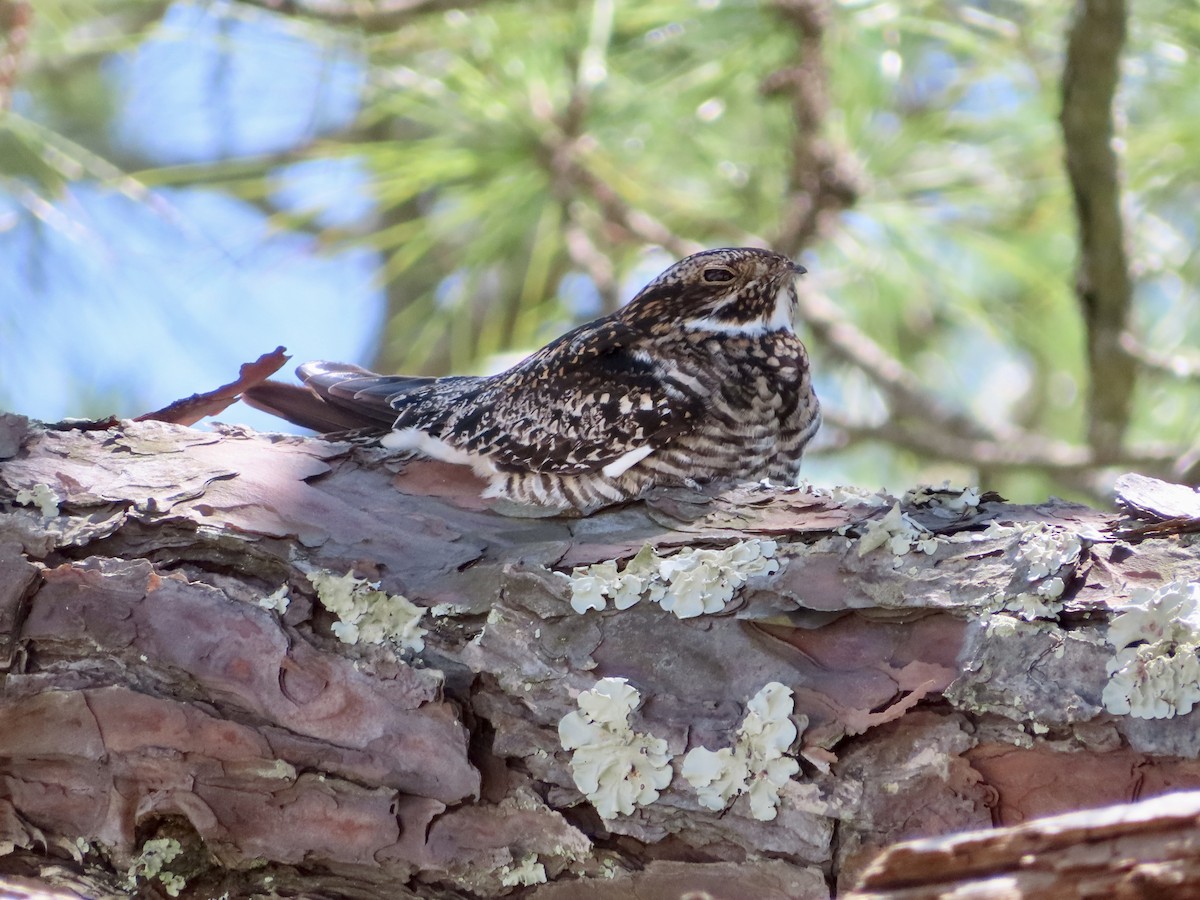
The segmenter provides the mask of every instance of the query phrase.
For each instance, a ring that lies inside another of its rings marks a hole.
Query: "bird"
[[[656,486],[696,486],[713,481],[796,481],[804,449],[820,426],[820,406],[813,389],[807,350],[795,332],[798,303],[795,280],[807,270],[784,255],[760,248],[726,248],[701,251],[672,264],[615,312],[572,329],[502,373],[486,376],[409,377],[380,375],[354,365],[318,361],[302,364],[296,372],[309,392],[303,405],[284,401],[270,384],[248,390],[244,400],[315,431],[361,427],[379,430],[383,447],[470,467],[488,484],[482,496],[549,511],[583,513],[640,498]]]

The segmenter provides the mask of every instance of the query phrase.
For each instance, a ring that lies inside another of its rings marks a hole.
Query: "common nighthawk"
[[[315,430],[361,426],[391,427],[381,441],[386,447],[471,466],[489,485],[483,495],[541,507],[592,509],[640,497],[652,487],[722,480],[795,480],[805,446],[820,426],[819,405],[812,388],[807,354],[793,327],[798,302],[794,279],[806,270],[782,255],[758,248],[704,250],[669,267],[617,312],[571,330],[505,372],[488,377],[456,376],[433,378],[377,375],[355,366],[324,362],[302,364],[297,373],[314,396],[305,395],[316,415],[285,408],[259,389],[248,392],[251,403]]]

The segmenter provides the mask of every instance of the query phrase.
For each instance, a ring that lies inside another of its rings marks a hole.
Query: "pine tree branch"
[[[1121,335],[1128,326],[1132,293],[1120,205],[1121,186],[1118,161],[1114,147],[1113,103],[1119,76],[1119,58],[1126,36],[1126,10],[1124,0],[1078,0],[1069,33],[1063,77],[1061,121],[1068,172],[1073,190],[1079,227],[1080,256],[1075,284],[1087,334],[1088,367],[1090,378],[1087,401],[1089,442],[1098,456],[1111,458],[1117,454],[1129,420],[1136,375],[1135,364],[1121,348]]]
[[[773,73],[759,88],[764,96],[780,94],[790,96],[795,130],[791,145],[791,162],[788,175],[788,193],[776,232],[771,236],[770,245],[779,252],[794,256],[828,230],[836,213],[855,204],[860,188],[858,175],[850,158],[823,134],[829,103],[828,69],[824,54],[824,35],[831,14],[829,0],[776,0],[774,6],[785,23],[795,30],[797,64]]]
[[[451,10],[461,10],[485,4],[489,0],[238,0],[242,5],[259,7],[284,15],[310,19],[334,25],[357,26],[368,32],[380,32],[391,31],[409,24],[420,16]]]

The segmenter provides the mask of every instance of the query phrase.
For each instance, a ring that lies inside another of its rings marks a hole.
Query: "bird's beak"
[[[798,263],[793,262],[792,264],[795,275],[801,275],[806,274],[808,270],[803,266]]]

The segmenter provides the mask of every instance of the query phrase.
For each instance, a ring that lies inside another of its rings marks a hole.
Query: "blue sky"
[[[0,326],[5,352],[0,355],[0,407],[45,420],[81,415],[135,415],[234,379],[239,365],[284,344],[296,363],[315,358],[369,361],[384,320],[384,295],[375,278],[378,259],[370,249],[326,250],[304,234],[276,229],[260,207],[213,189],[156,189],[148,202],[84,178],[46,203],[19,184],[0,182]],[[281,152],[348,125],[355,117],[365,69],[352,47],[319,45],[302,29],[274,16],[230,17],[225,4],[173,5],[154,35],[134,52],[111,59],[103,71],[119,101],[111,137],[114,144],[154,166]],[[351,159],[281,167],[272,198],[286,209],[315,211],[323,223],[352,227],[368,222],[373,212],[366,176]],[[278,426],[278,421],[238,404],[221,418],[267,428]],[[36,122],[39,114],[35,98],[17,97],[17,111]]]

